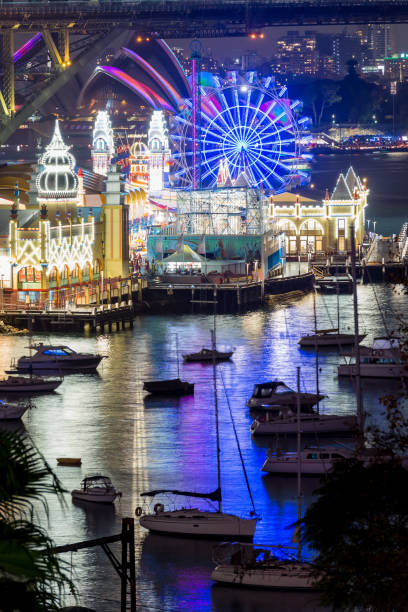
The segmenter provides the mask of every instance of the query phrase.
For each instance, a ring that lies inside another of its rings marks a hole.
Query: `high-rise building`
[[[332,35],[331,39],[332,45],[333,68],[335,73],[340,76],[344,75],[347,70],[347,62],[352,59],[361,62],[361,45],[360,38],[355,34],[350,34],[346,32]]]
[[[374,62],[382,62],[385,57],[389,57],[392,51],[391,28],[389,24],[369,24],[367,30],[367,38],[371,59]]]
[[[303,35],[297,31],[290,31],[284,36],[280,37],[277,41],[277,68],[281,73],[304,74],[314,76],[318,71],[318,54],[316,36],[316,32],[306,31]]]

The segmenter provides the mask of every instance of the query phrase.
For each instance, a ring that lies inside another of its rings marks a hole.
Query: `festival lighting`
[[[200,144],[196,164],[200,164],[202,187],[216,187],[221,167],[227,166],[232,186],[251,186],[281,191],[297,176],[303,182],[307,181],[308,173],[297,168],[305,164],[300,152],[298,124],[307,122],[308,118],[298,119],[298,114],[289,100],[283,97],[286,87],[277,91],[273,88],[267,89],[271,80],[251,82],[235,73],[222,82],[213,80],[209,86],[202,87],[199,138]],[[194,162],[192,142],[193,119],[191,102],[187,100],[184,108],[172,121],[171,138],[175,150],[172,156],[175,166],[173,175],[180,185],[188,188],[191,184]],[[200,76],[200,82],[205,82],[205,74]]]

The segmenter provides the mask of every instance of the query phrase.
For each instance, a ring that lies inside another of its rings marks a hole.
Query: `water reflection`
[[[296,592],[268,591],[268,592],[252,589],[240,587],[238,588],[227,585],[215,584],[211,590],[211,600],[213,612],[224,612],[228,610],[232,612],[292,612],[296,611],[309,612],[328,612],[329,608],[322,606],[319,602],[319,597],[317,593],[311,594]]]
[[[175,334],[179,336],[180,349],[186,352],[207,345],[214,318],[200,315],[188,316],[149,316],[136,318],[134,330],[107,336],[79,336],[51,335],[46,342],[63,343],[81,351],[106,353],[109,357],[100,364],[97,376],[74,374],[66,377],[56,393],[42,395],[35,399],[35,408],[23,417],[25,428],[57,474],[67,491],[77,488],[85,474],[94,470],[109,476],[124,496],[110,510],[74,505],[68,492],[64,509],[50,497],[50,522],[44,524],[58,545],[120,532],[122,516],[133,516],[142,491],[164,487],[188,490],[215,490],[217,479],[212,367],[199,364],[180,364],[180,377],[196,384],[194,396],[165,399],[146,396],[142,381],[174,377],[177,370]],[[295,438],[251,438],[249,428],[252,418],[246,403],[256,383],[279,379],[296,389],[296,367],[301,365],[302,389],[315,391],[315,359],[313,351],[300,350],[297,342],[301,335],[312,332],[314,327],[312,296],[308,294],[281,300],[263,309],[238,316],[223,315],[217,316],[217,343],[237,347],[231,362],[217,365],[217,371],[222,373],[226,391],[218,378],[223,506],[226,511],[245,512],[251,508],[229,415],[226,393],[231,406],[257,510],[262,516],[255,535],[255,543],[290,544],[293,530],[291,526],[296,519],[296,478],[263,475],[261,471],[268,445],[280,444],[289,450],[295,448]],[[250,598],[211,587],[211,555],[206,543],[152,536],[137,527],[138,599],[140,609],[172,612],[221,610],[228,612],[250,609]],[[101,549],[91,549],[73,554],[73,564],[81,597],[80,603],[104,612],[118,609],[120,583]],[[352,412],[356,407],[353,380],[337,378],[337,366],[341,359],[336,351],[326,349],[319,354],[319,387],[326,397],[322,408],[328,412]],[[371,344],[373,337],[385,332],[370,286],[359,286],[360,324],[369,333],[364,343]],[[397,387],[397,382],[375,380],[363,383],[367,423],[383,423],[383,409],[378,397]],[[376,290],[390,329],[397,329],[395,313],[407,310],[406,296],[377,284]],[[0,337],[0,369],[7,369],[11,358],[27,354],[27,340],[20,337]],[[318,321],[326,328],[337,318],[337,300],[334,294],[316,300]],[[277,610],[290,609],[283,594],[253,594],[253,612],[262,612],[271,600]],[[311,503],[318,479],[305,477],[302,481],[303,494],[302,511]],[[352,325],[352,304],[350,296],[341,296],[341,324],[344,329]],[[82,457],[82,468],[56,466],[56,457]],[[349,444],[348,440],[335,437],[330,442]],[[313,436],[301,444],[314,444]]]

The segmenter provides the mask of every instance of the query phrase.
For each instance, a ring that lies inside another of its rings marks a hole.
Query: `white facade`
[[[99,111],[96,117],[95,124],[93,132],[92,149],[93,171],[98,174],[107,176],[109,167],[110,161],[114,153],[114,149],[113,132],[109,116],[107,111]]]
[[[149,164],[149,194],[159,195],[162,191],[165,185],[169,170],[170,153],[168,131],[163,111],[154,111],[150,123],[148,134]]]

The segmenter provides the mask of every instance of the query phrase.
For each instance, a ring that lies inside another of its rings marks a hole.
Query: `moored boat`
[[[279,559],[274,555],[279,549],[282,554],[282,547],[246,544],[238,542],[222,544],[213,548],[213,561],[217,564],[211,575],[212,580],[219,582],[242,586],[272,589],[303,590],[318,589],[318,585],[311,573],[312,568],[311,564],[294,560]]]
[[[184,362],[212,362],[215,358],[215,361],[225,361],[230,359],[233,354],[233,351],[229,351],[223,352],[216,349],[211,349],[203,348],[199,351],[194,353],[186,354],[182,355]]]
[[[329,415],[312,412],[310,413],[300,413],[300,425],[303,434],[351,432],[357,428],[357,417],[354,415]],[[250,427],[250,431],[252,435],[271,435],[280,433],[289,434],[297,434],[298,423],[297,414],[288,407],[283,407],[277,415],[268,413],[259,416],[255,418]]]
[[[254,386],[253,393],[247,404],[251,408],[264,405],[283,406],[296,406],[298,397],[299,397],[301,409],[303,411],[311,408],[318,402],[324,399],[324,395],[317,393],[299,393],[287,386],[284,382],[275,380],[271,382],[259,383]]]
[[[57,458],[57,461],[58,465],[65,466],[81,466],[82,463],[81,458]]]
[[[328,446],[323,448],[319,447],[306,447],[298,453],[297,451],[284,452],[278,448],[276,451],[268,450],[266,459],[261,469],[264,472],[276,474],[291,474],[296,475],[298,471],[300,462],[301,470],[302,475],[319,475],[327,473],[333,466],[336,462],[353,457],[353,450],[342,447],[341,448]]]
[[[152,394],[166,394],[185,395],[194,393],[194,383],[189,383],[185,381],[181,381],[178,377],[177,379],[162,380],[150,381],[145,381],[142,388]]]
[[[369,378],[401,378],[408,377],[408,372],[402,359],[399,338],[375,338],[372,347],[363,346],[359,347],[359,369],[356,360],[356,354],[355,350],[348,353],[349,359],[348,363],[338,365],[338,376],[357,376]]]
[[[20,372],[27,372],[43,370],[50,371],[54,370],[66,372],[73,371],[95,371],[103,357],[103,355],[77,352],[65,345],[48,345],[41,343],[29,345],[28,349],[37,351],[33,355],[20,357],[17,361],[15,365],[16,370]]]
[[[62,379],[56,379],[31,376],[12,376],[12,375],[0,380],[0,392],[5,393],[15,392],[16,393],[30,393],[49,392],[53,391],[62,383]]]
[[[349,346],[354,344],[355,340],[354,334],[338,333],[338,328],[327,330],[318,330],[316,334],[311,334],[301,337],[298,343],[301,347],[336,347]],[[359,334],[359,343],[365,338],[365,334]]]
[[[99,474],[92,474],[84,478],[81,483],[80,489],[71,490],[72,499],[78,501],[84,501],[98,503],[113,503],[117,497],[122,495],[113,485],[109,477]]]

